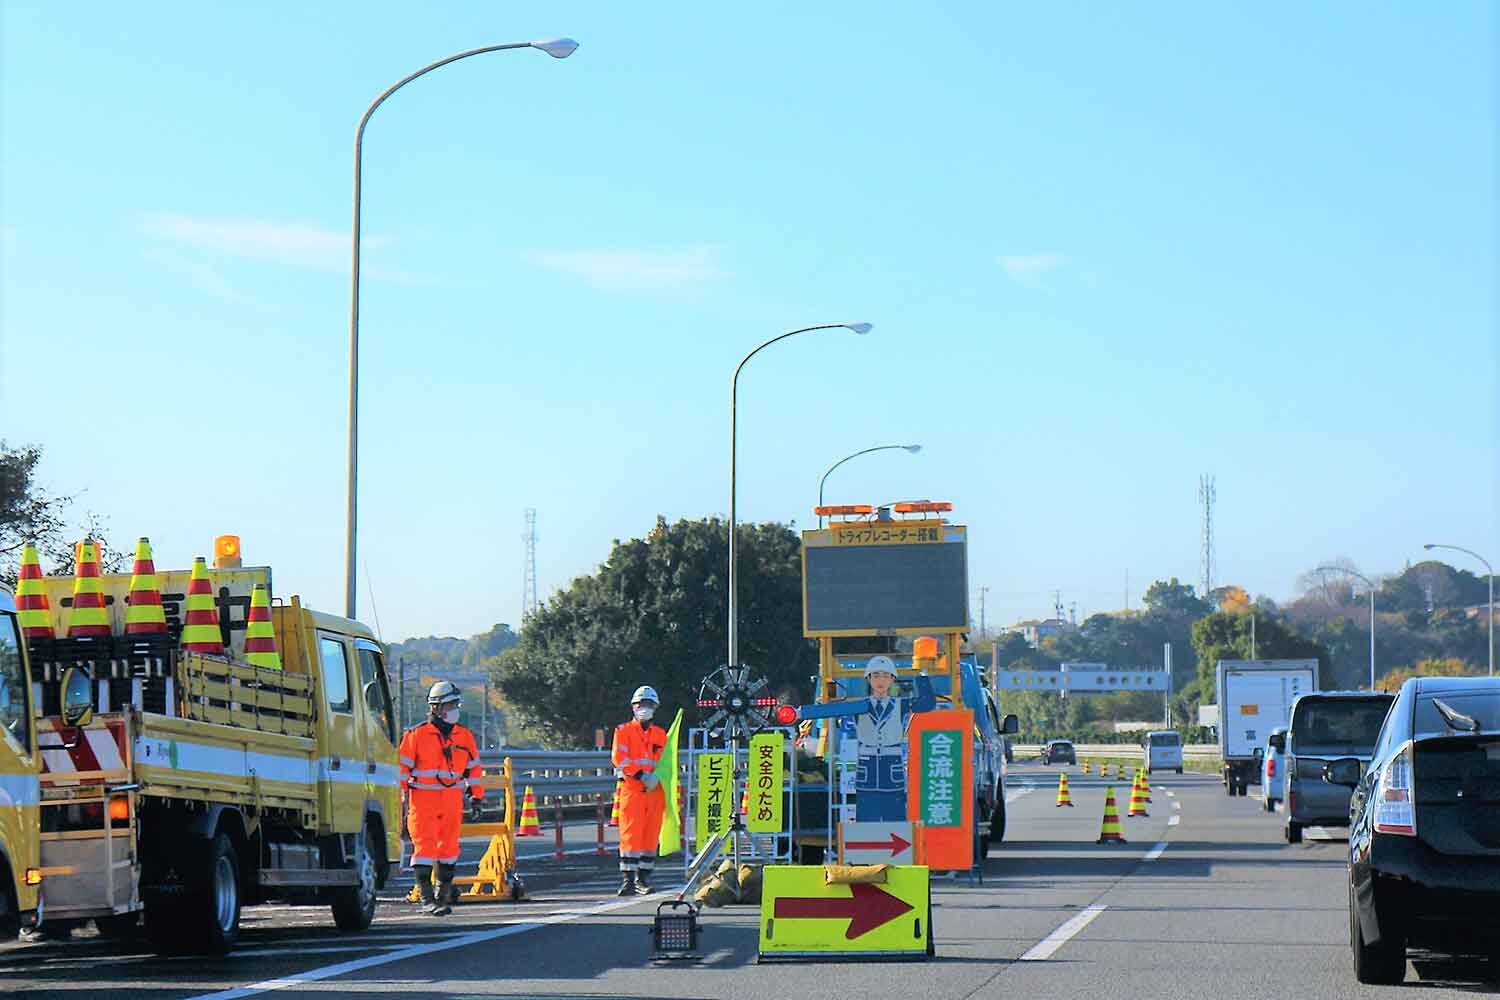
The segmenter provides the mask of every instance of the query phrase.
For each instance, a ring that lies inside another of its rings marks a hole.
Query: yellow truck
[[[39,703],[41,927],[64,929],[91,920],[107,936],[133,935],[141,923],[158,951],[223,954],[235,944],[242,906],[270,902],[330,906],[338,928],[361,931],[373,921],[376,896],[400,858],[400,818],[395,719],[382,645],[358,622],[309,610],[295,597],[271,601],[271,621],[281,669],[252,665],[244,656],[252,588],[272,586],[270,569],[239,566],[237,538],[209,571],[223,655],[185,650],[181,645],[189,572],[155,573],[167,629],[156,635],[131,635],[121,628],[132,594],[129,574],[98,576],[110,622],[109,635],[67,638],[70,578],[44,577],[57,637],[27,639]]]
[[[39,899],[39,760],[31,702],[32,688],[25,647],[19,628],[14,598],[9,591],[0,587],[0,940],[12,939],[20,930],[36,925]]]

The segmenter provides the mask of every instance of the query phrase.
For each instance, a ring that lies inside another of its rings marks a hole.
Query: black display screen
[[[918,629],[968,631],[966,544],[962,541],[927,544],[805,546],[804,619],[806,634],[861,630]]]

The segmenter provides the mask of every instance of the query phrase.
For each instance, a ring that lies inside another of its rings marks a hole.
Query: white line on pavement
[[[555,849],[544,852],[521,855],[517,855],[518,860],[536,860],[553,858],[555,854]],[[595,854],[597,850],[597,845],[584,848],[564,850],[564,855],[576,855]],[[613,853],[606,846],[606,854]]]
[[[1181,817],[1174,813],[1168,820],[1168,827],[1179,825]]]
[[[1174,802],[1173,805],[1174,810],[1181,810],[1181,802]]]
[[[1175,792],[1169,789],[1165,793],[1170,797],[1175,797]]]
[[[517,924],[509,924],[422,944],[417,944],[375,955],[314,969],[284,978],[263,981],[245,986],[198,996],[192,1000],[231,1000],[299,986],[336,977],[371,967],[533,931],[546,926],[570,921],[577,918],[605,913],[652,901],[653,897],[641,897],[637,899],[614,901]],[[658,893],[654,899],[666,898],[667,893]]]
[[[1095,904],[1087,907],[1054,930],[1051,934],[1020,956],[1019,961],[1039,961],[1048,959],[1069,940],[1081,931],[1108,907],[1104,904]]]
[[[1168,841],[1159,842],[1144,856],[1143,861],[1149,862],[1158,859],[1168,847]]]

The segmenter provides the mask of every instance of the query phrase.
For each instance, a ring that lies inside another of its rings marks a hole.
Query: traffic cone
[[[1055,806],[1060,807],[1066,806],[1071,808],[1074,804],[1071,800],[1068,781],[1068,776],[1066,772],[1059,773],[1059,781]]]
[[[520,824],[515,836],[522,837],[540,836],[541,832],[533,788],[528,785],[524,790]]]
[[[67,638],[94,637],[107,637],[111,635],[108,613],[106,609],[100,573],[98,546],[92,541],[86,540],[77,544],[77,554],[72,606],[67,612]]]
[[[1114,778],[1118,780],[1123,780],[1123,766],[1120,762],[1116,761],[1114,765]]]
[[[253,588],[246,624],[245,639],[245,659],[254,666],[275,670],[282,670],[282,663],[276,645],[275,635],[271,622],[268,590],[264,584],[256,584]]]
[[[1127,816],[1131,818],[1138,816],[1148,816],[1147,805],[1138,779],[1132,787]]]
[[[1091,764],[1089,758],[1084,758],[1081,768],[1081,773],[1086,774],[1091,774]]]
[[[1143,768],[1139,773],[1139,779],[1144,800],[1149,804],[1152,800],[1148,772]]]
[[[185,605],[184,626],[181,637],[181,645],[185,651],[222,655],[223,647],[218,615],[205,558],[196,557],[192,568]]]
[[[43,578],[38,551],[32,544],[25,544],[22,550],[15,596],[20,626],[25,640],[52,639],[55,635],[51,618],[50,605],[42,583]]]
[[[1097,842],[1101,844],[1110,843],[1127,843],[1123,836],[1113,786],[1108,786],[1106,792],[1106,797],[1100,835]]]
[[[164,634],[168,631],[159,588],[155,573],[149,539],[141,536],[137,542],[125,615],[125,631],[127,635],[141,635]]]
[[[612,827],[618,827],[620,820],[620,784],[618,781],[614,792],[611,813],[607,826]]]

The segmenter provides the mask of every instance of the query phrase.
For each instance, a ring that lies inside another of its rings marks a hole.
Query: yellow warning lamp
[[[873,505],[861,504],[851,505],[821,505],[814,508],[814,516],[855,516],[872,514],[874,510]]]
[[[110,799],[109,806],[109,815],[111,820],[120,821],[128,820],[130,815],[129,803],[128,799],[122,796],[118,796]]]
[[[227,534],[216,537],[214,541],[214,567],[220,569],[241,567],[241,541],[238,535]]]
[[[37,868],[29,868],[25,870],[24,881],[27,886],[37,886],[41,884],[43,878],[43,874],[41,870]]]
[[[929,513],[952,512],[953,506],[951,502],[920,501],[922,502],[905,502],[893,504],[892,510],[897,513]]]

